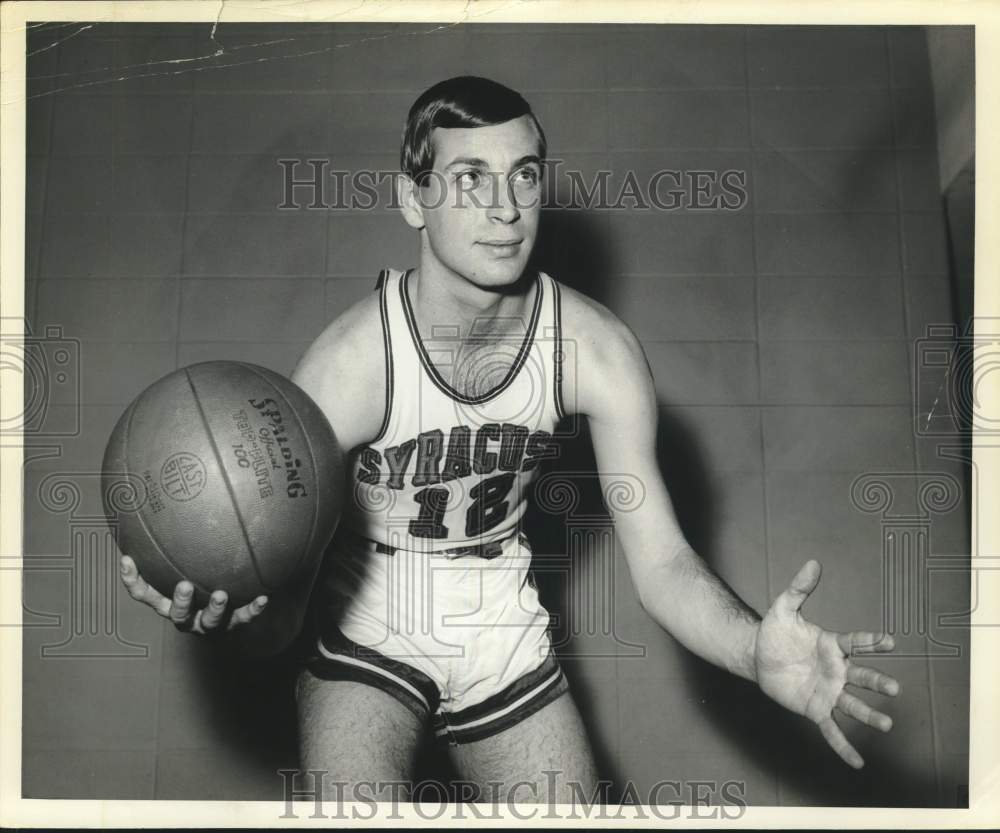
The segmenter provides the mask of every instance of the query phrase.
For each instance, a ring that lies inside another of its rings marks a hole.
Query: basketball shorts
[[[314,593],[305,647],[305,667],[319,679],[349,680],[371,685],[391,695],[422,720],[430,720],[436,737],[456,745],[484,739],[515,725],[565,693],[569,687],[552,649],[548,632],[549,615],[541,603],[529,570],[531,551],[523,534],[464,554],[397,551],[348,533],[339,533]]]

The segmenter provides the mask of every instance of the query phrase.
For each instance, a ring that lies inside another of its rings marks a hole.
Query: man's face
[[[435,151],[433,172],[418,191],[431,256],[452,272],[483,288],[498,288],[510,285],[519,279],[524,271],[535,242],[540,214],[541,166],[538,135],[529,115],[496,125],[474,128],[436,128],[431,136]]]

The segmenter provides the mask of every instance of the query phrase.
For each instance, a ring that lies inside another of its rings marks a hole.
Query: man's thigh
[[[480,800],[490,802],[567,803],[580,794],[589,798],[597,785],[596,767],[592,750],[580,714],[568,692],[519,723],[497,734],[482,740],[450,747],[452,759],[461,779],[477,783],[481,792]]]
[[[324,794],[336,797],[334,783],[346,784],[344,798],[350,800],[353,787],[360,782],[411,782],[416,755],[425,727],[416,715],[391,695],[375,687],[349,680],[324,680],[303,669],[297,680],[297,700],[300,760],[300,770],[304,773],[311,770],[324,772]],[[407,798],[410,789],[400,796],[398,787],[387,787],[375,797],[390,798]],[[367,798],[373,791],[366,786],[363,793]]]

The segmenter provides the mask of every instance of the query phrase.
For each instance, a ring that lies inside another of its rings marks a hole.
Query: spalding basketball
[[[195,602],[203,606],[214,589],[226,590],[234,607],[244,605],[260,594],[274,594],[321,559],[338,522],[344,485],[344,464],[336,435],[319,407],[295,383],[262,367],[234,361],[212,361],[183,368],[162,378],[141,393],[120,418],[110,438],[103,461],[102,491],[106,516],[122,552],[133,557],[143,578],[162,594],[170,598],[177,582],[185,578],[195,585]]]

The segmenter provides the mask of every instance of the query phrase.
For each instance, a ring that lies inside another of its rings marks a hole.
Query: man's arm
[[[372,345],[380,346],[382,341],[377,294],[373,294],[329,325],[305,352],[290,378],[308,394],[323,412],[334,431],[347,463],[352,449],[374,437],[383,418],[385,361],[382,349],[372,349]],[[297,636],[302,627],[311,591],[322,566],[322,559],[317,559],[313,570],[299,579],[296,584],[271,599],[265,611],[233,632],[233,640],[242,654],[264,656],[280,652]],[[346,501],[350,497],[349,481],[343,492]],[[349,480],[350,472],[344,471],[345,480]]]
[[[648,614],[687,648],[713,664],[755,681],[755,645],[761,617],[740,599],[689,546],[679,526],[657,462],[656,441],[658,407],[652,378],[639,342],[621,322],[601,310],[585,306],[574,330],[580,370],[574,397],[579,411],[587,415],[603,491],[607,492],[618,474],[639,480],[644,492],[637,507],[610,508],[640,602]]]
[[[373,293],[329,325],[307,350],[291,377],[320,407],[333,428],[346,460],[349,451],[375,436],[383,417],[385,360],[381,349],[382,337],[377,294]],[[186,632],[221,637],[222,644],[249,656],[271,656],[284,650],[301,631],[310,594],[321,566],[321,559],[316,560],[314,570],[298,579],[295,584],[270,597],[261,596],[234,611],[227,608],[228,598],[224,590],[215,590],[208,605],[202,611],[193,608],[193,585],[184,579],[176,584],[172,598],[165,597],[144,581],[132,559],[126,554],[122,557],[121,578],[132,598],[145,604]]]
[[[639,342],[631,332],[610,313],[576,294],[567,293],[570,303],[564,305],[565,337],[575,342],[579,372],[571,375],[569,399],[588,418],[602,485],[607,494],[616,474],[638,478],[644,490],[639,506],[610,507],[643,608],[666,630],[700,657],[758,683],[762,691],[787,708],[814,721],[830,746],[851,766],[859,769],[864,762],[833,719],[834,710],[884,732],[891,728],[892,720],[846,689],[847,684],[892,696],[899,692],[899,682],[878,670],[853,664],[850,656],[892,650],[892,640],[866,631],[836,633],[822,629],[801,616],[801,606],[819,583],[821,568],[816,560],[807,561],[761,619],[693,552],[681,533],[656,460],[657,403],[652,378]]]

